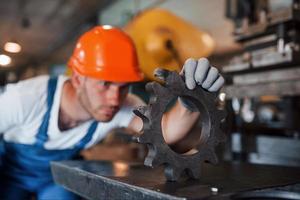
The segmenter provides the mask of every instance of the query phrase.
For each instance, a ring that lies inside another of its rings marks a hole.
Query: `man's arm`
[[[180,101],[177,101],[170,111],[164,114],[162,120],[162,125],[163,135],[165,140],[167,144],[171,145],[175,144],[185,138],[186,136],[191,130],[200,116],[200,112],[193,112],[189,110],[180,103]]]

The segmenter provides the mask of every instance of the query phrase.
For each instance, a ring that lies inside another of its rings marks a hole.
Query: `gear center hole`
[[[195,99],[191,97],[184,97],[184,101],[187,103],[189,108],[193,110],[192,112],[188,111],[188,114],[191,114],[191,120],[187,121],[180,120],[181,114],[186,114],[185,108],[181,107],[182,105],[178,99],[178,97],[173,97],[167,104],[164,110],[164,117],[162,117],[161,125],[162,129],[163,136],[165,141],[172,141],[168,145],[173,151],[179,154],[184,155],[192,155],[198,152],[198,146],[205,142],[206,135],[203,132],[203,119],[205,122],[205,113],[200,103]],[[168,117],[168,112],[172,112],[172,110],[175,106],[179,106],[183,112],[178,114],[175,118],[172,119],[172,124],[176,124],[176,126],[167,126]],[[183,133],[184,137],[180,138],[176,136],[179,132]],[[168,139],[166,135],[170,135]],[[173,120],[177,120],[175,123]],[[168,134],[165,133],[168,132]]]

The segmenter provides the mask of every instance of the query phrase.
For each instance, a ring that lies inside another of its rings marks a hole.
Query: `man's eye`
[[[121,89],[127,89],[129,86],[129,84],[125,84],[121,86]]]
[[[111,82],[105,81],[101,81],[103,82],[99,82],[98,85],[102,87],[109,87],[111,84]]]

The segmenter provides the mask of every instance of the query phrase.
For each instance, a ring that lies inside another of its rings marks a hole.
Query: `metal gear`
[[[225,111],[217,109],[216,103],[217,93],[213,93],[206,91],[200,87],[197,87],[193,90],[187,89],[183,79],[178,73],[164,70],[159,71],[160,77],[164,77],[165,84],[162,85],[156,82],[151,82],[146,85],[146,90],[152,94],[148,105],[140,107],[134,110],[134,113],[142,119],[143,123],[142,134],[136,139],[140,143],[146,144],[148,148],[148,153],[145,159],[144,164],[147,166],[154,167],[162,164],[165,165],[165,175],[168,181],[178,181],[184,171],[190,178],[198,179],[200,178],[202,162],[207,161],[211,163],[216,164],[218,161],[215,151],[215,147],[221,142],[225,140],[225,135],[220,129],[221,120],[225,118]],[[171,149],[165,141],[162,134],[161,122],[165,109],[171,100],[180,96],[186,98],[193,102],[197,107],[201,113],[202,127],[200,139],[200,143],[194,148],[197,149],[197,153],[190,155],[184,155],[177,153]]]

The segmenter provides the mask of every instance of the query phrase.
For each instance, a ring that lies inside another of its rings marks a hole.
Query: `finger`
[[[195,74],[195,80],[197,83],[197,84],[201,85],[203,82],[205,78],[210,67],[209,61],[205,58],[200,58],[198,61],[198,62]]]
[[[221,75],[213,84],[213,85],[207,90],[211,92],[215,92],[217,91],[224,85],[225,81],[223,77]]]
[[[219,76],[218,69],[214,67],[211,67],[209,70],[208,74],[205,79],[203,83],[202,82],[202,87],[206,89],[210,88],[214,82]]]
[[[184,73],[185,81],[187,88],[191,90],[195,88],[196,87],[196,83],[194,79],[194,75],[197,65],[197,61],[193,59],[189,58],[191,59],[188,59],[185,63],[183,69],[184,67]]]

